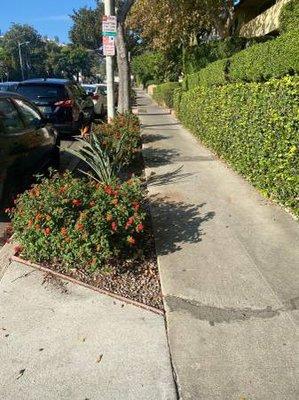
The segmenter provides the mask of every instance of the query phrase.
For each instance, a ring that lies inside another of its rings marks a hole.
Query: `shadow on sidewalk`
[[[164,165],[171,164],[174,160],[179,158],[180,154],[176,149],[168,149],[146,148],[142,150],[142,151],[146,164],[147,167],[156,167]]]
[[[150,202],[154,224],[154,228],[156,240],[157,255],[164,255],[180,251],[185,243],[197,243],[201,241],[203,236],[205,235],[203,231],[203,224],[214,218],[215,213],[211,211],[201,214],[201,210],[205,203],[197,205],[184,203],[180,201],[176,202],[168,197],[150,196]]]
[[[155,134],[147,135],[143,134],[142,137],[142,142],[145,143],[150,143],[162,140],[170,139],[168,138],[170,137],[159,134]]]

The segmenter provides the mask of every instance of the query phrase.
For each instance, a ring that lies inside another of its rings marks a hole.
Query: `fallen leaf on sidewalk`
[[[26,369],[21,369],[19,372],[19,374],[17,378],[17,380],[22,377]]]
[[[97,358],[96,362],[99,363],[100,363],[103,357],[103,354],[102,354]]]

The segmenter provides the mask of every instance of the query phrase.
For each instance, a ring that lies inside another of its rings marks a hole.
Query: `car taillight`
[[[99,95],[98,94],[94,94],[92,97],[93,100],[99,100]]]
[[[73,105],[73,100],[61,100],[63,101],[59,101],[53,104],[56,106],[58,106],[62,108],[71,108]]]

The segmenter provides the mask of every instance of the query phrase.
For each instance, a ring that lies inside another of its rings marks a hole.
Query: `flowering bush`
[[[111,123],[103,124],[94,127],[94,132],[100,141],[101,147],[109,156],[110,160],[122,166],[127,165],[133,160],[141,145],[140,132],[140,125],[138,117],[134,114],[128,113],[124,115],[120,114],[115,117]],[[119,145],[121,140],[121,146]]]
[[[123,183],[115,182],[109,185],[97,183],[91,180],[74,178],[69,172],[61,176],[57,174],[50,178],[46,178],[16,199],[15,209],[9,210],[16,239],[20,243],[22,256],[32,261],[43,262],[59,263],[65,268],[83,268],[93,270],[102,267],[113,257],[124,257],[132,255],[144,228],[143,223],[146,216],[141,207],[142,195],[139,181],[134,179]]]

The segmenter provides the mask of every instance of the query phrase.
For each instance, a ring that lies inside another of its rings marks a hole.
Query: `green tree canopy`
[[[88,49],[97,49],[101,46],[102,40],[101,32],[102,30],[102,17],[104,14],[104,8],[103,3],[99,0],[97,0],[95,9],[83,7],[78,10],[74,10],[71,16],[73,21],[73,25],[69,33],[69,36],[71,40],[75,45],[82,46]]]

